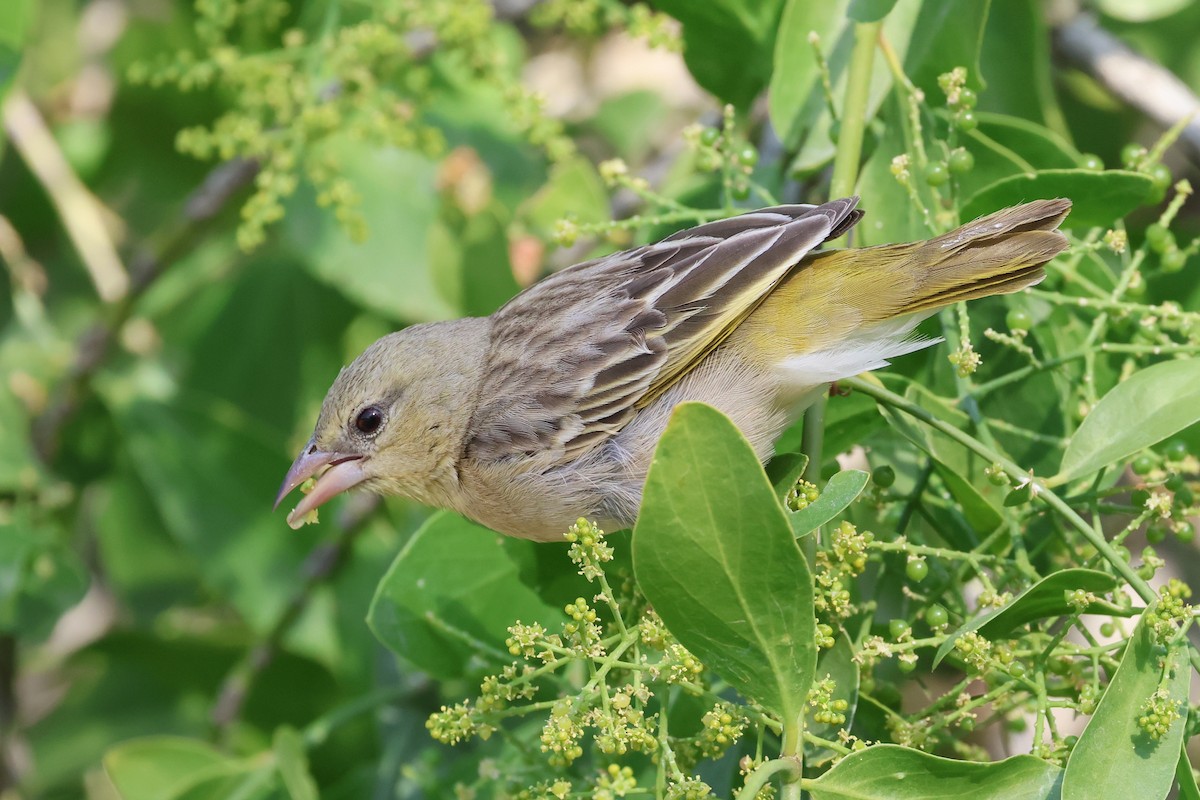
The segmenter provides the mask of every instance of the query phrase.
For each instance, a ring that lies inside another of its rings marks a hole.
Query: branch
[[[1133,50],[1116,36],[1102,28],[1091,14],[1079,14],[1055,29],[1053,40],[1056,52],[1065,60],[1083,70],[1123,102],[1144,114],[1164,128],[1168,128],[1191,116],[1180,138],[1187,146],[1192,157],[1200,159],[1200,118],[1194,116],[1200,109],[1200,98],[1182,81],[1170,71]]]
[[[12,142],[53,203],[78,255],[86,268],[101,299],[107,304],[123,299],[129,288],[129,277],[118,255],[104,217],[105,208],[75,174],[34,103],[23,91],[14,90],[3,105],[3,122]]]
[[[163,242],[157,249],[137,253],[131,262],[128,290],[101,320],[89,327],[79,338],[74,359],[64,386],[56,394],[56,399],[33,424],[33,442],[40,457],[48,462],[57,450],[62,430],[78,411],[90,388],[91,379],[107,359],[119,332],[132,313],[138,299],[168,265],[190,250],[201,237],[209,223],[241,189],[249,185],[259,170],[256,162],[235,159],[215,167],[186,201],[180,217],[168,225],[163,235],[151,237]]]
[[[316,590],[336,574],[352,550],[353,543],[371,515],[381,504],[377,495],[353,495],[338,521],[340,532],[334,541],[316,544],[302,567],[302,582],[267,632],[227,674],[220,687],[210,717],[218,735],[221,739],[239,718],[253,684],[279,652],[285,639],[307,608]]]

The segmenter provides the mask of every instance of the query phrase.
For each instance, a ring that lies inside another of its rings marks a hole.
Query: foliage
[[[1187,746],[1197,715],[1188,695],[1200,653],[1190,642],[1200,444],[1195,357],[1200,348],[1196,220],[1177,128],[1153,131],[1084,73],[1054,65],[1041,3],[967,0],[712,0],[488,2],[481,0],[199,0],[194,4],[9,0],[0,7],[0,257],[9,275],[0,296],[0,796],[22,798],[617,798],[1119,797],[1198,797]],[[268,503],[337,369],[378,336],[405,324],[490,312],[545,271],[752,207],[827,198],[830,187],[855,187],[867,212],[852,245],[923,239],[1004,204],[1063,194],[1075,202],[1065,226],[1073,244],[1035,289],[944,311],[920,329],[946,341],[844,385],[783,436],[765,469],[730,421],[706,406],[679,407],[657,452],[637,530],[606,533],[582,518],[558,545],[504,539],[455,515],[356,496],[333,503],[323,526],[292,535]],[[1194,38],[1200,3],[1096,0],[1105,25],[1197,86]],[[692,77],[651,82],[667,60]],[[628,58],[641,83],[616,81]]]

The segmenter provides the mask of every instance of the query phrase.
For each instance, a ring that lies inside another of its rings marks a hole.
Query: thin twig
[[[56,393],[56,399],[33,424],[33,442],[41,458],[49,461],[57,450],[62,430],[80,408],[90,389],[91,379],[108,358],[117,335],[132,313],[136,302],[167,266],[189,251],[203,235],[209,222],[221,212],[232,198],[252,181],[258,170],[256,162],[237,160],[216,166],[186,201],[180,217],[169,224],[166,232],[151,238],[162,243],[156,248],[138,253],[131,262],[129,291],[110,307],[100,320],[83,332],[77,344],[75,357],[64,384]]]
[[[302,566],[302,583],[283,608],[269,630],[226,675],[218,692],[211,716],[217,738],[224,738],[233,724],[239,719],[246,700],[256,680],[277,655],[286,637],[308,607],[316,590],[334,576],[345,562],[359,533],[364,529],[366,522],[379,505],[379,498],[369,495],[355,495],[346,515],[339,522],[340,532],[333,541],[320,543],[313,548]]]
[[[106,303],[114,303],[124,298],[129,289],[129,278],[109,231],[102,204],[88,189],[73,171],[34,103],[22,90],[12,91],[3,106],[3,122],[10,139],[53,203],[78,255],[86,268],[100,298]]]
[[[1080,13],[1055,29],[1054,40],[1055,51],[1066,60],[1082,69],[1123,102],[1146,115],[1164,128],[1169,128],[1188,116],[1192,117],[1180,137],[1194,158],[1200,158],[1200,117],[1195,116],[1200,110],[1200,98],[1181,80],[1166,68],[1136,52],[1114,35],[1103,29],[1092,14]]]

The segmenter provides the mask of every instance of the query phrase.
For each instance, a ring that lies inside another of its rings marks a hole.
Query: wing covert
[[[521,293],[493,315],[488,367],[466,445],[467,457],[488,461],[519,457],[545,458],[548,465],[570,460],[615,434],[646,404],[666,390],[724,340],[810,250],[855,224],[861,216],[852,197],[817,206],[793,205],[768,208],[681,231],[657,243],[610,255],[562,270]]]

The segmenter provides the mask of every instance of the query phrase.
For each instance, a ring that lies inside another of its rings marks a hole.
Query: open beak
[[[309,513],[335,496],[359,484],[368,477],[362,466],[363,455],[319,451],[310,441],[292,465],[284,479],[274,504],[275,509],[293,489],[312,477],[319,476],[314,487],[288,515],[287,522],[294,530],[303,525],[303,520]]]

